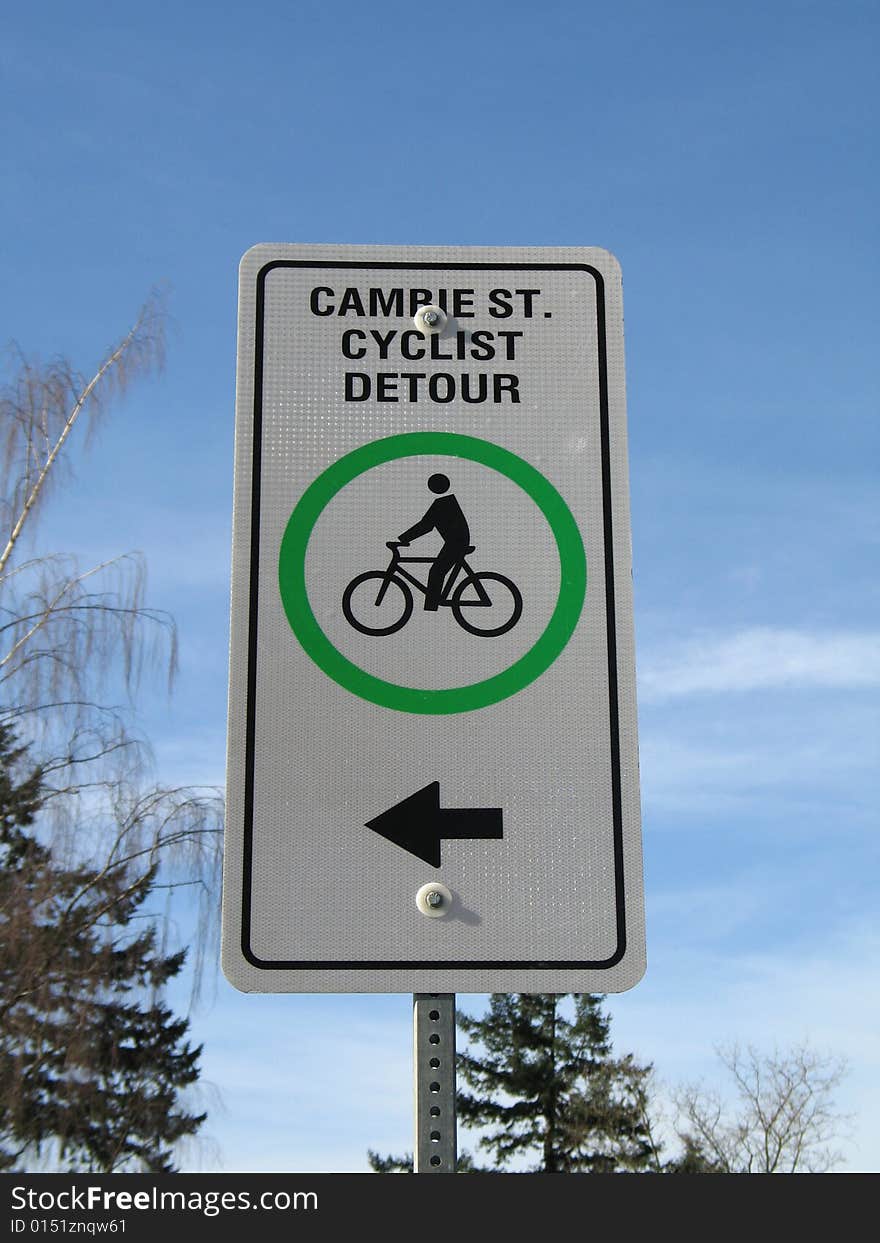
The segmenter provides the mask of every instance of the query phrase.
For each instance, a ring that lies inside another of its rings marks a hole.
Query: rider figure
[[[448,477],[437,472],[428,478],[428,488],[437,496],[421,520],[398,537],[401,545],[408,545],[411,539],[416,538],[436,529],[444,541],[443,547],[435,558],[427,579],[425,611],[437,611],[440,602],[447,574],[463,560],[470,544],[470,533],[466,519],[454,494],[447,495],[450,484]]]

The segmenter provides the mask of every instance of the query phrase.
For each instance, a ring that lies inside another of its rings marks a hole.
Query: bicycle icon
[[[405,627],[413,612],[413,587],[427,596],[429,587],[403,566],[411,564],[434,565],[435,557],[401,557],[399,548],[409,541],[386,541],[392,557],[386,570],[369,570],[355,577],[345,589],[342,602],[343,614],[350,625],[361,633],[373,636],[388,636]],[[474,571],[466,559],[476,548],[469,544],[445,580],[438,604],[450,608],[457,623],[471,634],[482,637],[497,637],[510,631],[520,619],[523,606],[521,592],[511,580],[500,574],[488,571]]]

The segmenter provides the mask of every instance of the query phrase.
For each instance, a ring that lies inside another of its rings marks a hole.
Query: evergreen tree
[[[601,997],[573,994],[573,1018],[564,1017],[565,995],[492,994],[488,1014],[477,1020],[459,1012],[458,1024],[478,1048],[458,1054],[458,1072],[471,1091],[457,1093],[458,1116],[463,1122],[490,1128],[480,1141],[480,1146],[493,1153],[500,1169],[517,1158],[538,1157],[532,1171],[555,1173],[644,1171],[661,1169],[647,1114],[647,1081],[652,1068],[638,1065],[632,1057],[613,1058],[609,1019],[601,1010]]]
[[[665,1162],[662,1168],[662,1173],[683,1174],[717,1174],[727,1172],[707,1153],[705,1145],[693,1136],[689,1135],[678,1135],[682,1147],[678,1156]]]
[[[375,1151],[368,1149],[367,1155],[372,1172],[379,1173],[412,1174],[414,1162],[412,1153],[406,1153],[402,1156],[394,1155],[383,1156]],[[483,1173],[491,1171],[479,1169],[474,1163],[469,1152],[459,1152],[456,1161],[456,1173]]]
[[[95,867],[63,865],[36,835],[36,822],[45,797],[40,768],[26,771],[26,754],[6,727],[0,726],[0,919],[4,945],[0,969],[0,1169],[22,1168],[21,1162],[48,1150],[69,1170],[171,1172],[171,1148],[177,1140],[196,1131],[206,1116],[189,1113],[179,1105],[178,1094],[197,1079],[199,1049],[184,1041],[188,1023],[177,1019],[159,999],[161,988],[182,969],[185,954],[163,955],[143,908],[154,881],[155,865],[137,874],[130,861]]]

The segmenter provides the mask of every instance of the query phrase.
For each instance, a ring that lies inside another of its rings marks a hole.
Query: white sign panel
[[[620,270],[613,256],[600,249],[262,245],[248,251],[241,264],[233,557],[226,864],[224,883],[224,970],[233,984],[247,991],[612,992],[630,988],[645,971]]]

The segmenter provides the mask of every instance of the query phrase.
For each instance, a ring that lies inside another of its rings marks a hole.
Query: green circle
[[[539,677],[564,649],[580,617],[586,590],[586,557],[577,524],[563,498],[542,474],[520,457],[490,442],[461,434],[442,432],[418,432],[392,436],[363,445],[335,462],[308,487],[294,509],[283,536],[279,559],[279,586],[284,609],[293,632],[310,658],[333,680],[357,696],[387,708],[418,714],[452,714],[485,707],[511,696]],[[433,690],[402,686],[374,676],[351,662],[329,641],[316,620],[309,603],[305,575],[306,552],[314,526],[326,506],[344,486],[368,470],[397,458],[442,454],[471,460],[500,472],[523,489],[543,513],[556,539],[561,568],[560,589],[554,611],[543,633],[525,654],[502,672],[473,684]]]

